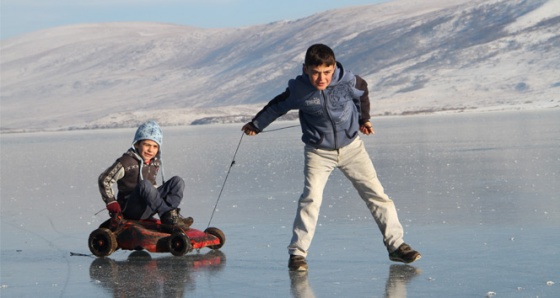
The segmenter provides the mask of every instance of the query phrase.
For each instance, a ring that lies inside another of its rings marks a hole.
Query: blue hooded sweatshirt
[[[307,144],[319,149],[334,150],[344,147],[353,141],[358,134],[360,123],[369,120],[369,99],[367,95],[367,85],[364,80],[345,70],[338,62],[331,82],[327,88],[321,91],[312,85],[307,75],[303,74],[289,81],[286,91],[274,98],[256,115],[252,123],[260,132],[279,117],[291,110],[298,109],[302,133],[302,141]],[[361,98],[365,93],[367,102],[367,111],[361,114]],[[358,78],[364,86],[361,91],[355,87]]]

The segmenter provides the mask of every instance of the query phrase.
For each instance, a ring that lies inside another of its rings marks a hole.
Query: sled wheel
[[[192,250],[192,247],[189,238],[182,232],[174,232],[169,238],[168,243],[167,243],[169,251],[175,256],[182,256]]]
[[[209,248],[214,250],[219,249],[224,245],[225,241],[226,240],[225,235],[220,229],[213,227],[208,227],[204,232],[208,234],[212,235],[216,237],[220,240],[220,244],[216,245],[208,246]]]
[[[95,230],[91,233],[89,237],[88,244],[90,250],[95,256],[100,257],[104,257],[109,255],[116,250],[118,245],[115,234],[108,229],[104,228],[100,228]]]

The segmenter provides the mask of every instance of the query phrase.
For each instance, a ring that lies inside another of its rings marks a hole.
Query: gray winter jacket
[[[158,151],[158,157],[152,159],[149,165],[145,164],[142,159],[133,148],[131,148],[114,162],[111,166],[101,173],[98,179],[98,184],[102,198],[105,203],[109,203],[116,200],[124,207],[124,202],[133,191],[138,183],[143,179],[147,179],[157,188],[156,178],[161,164]],[[116,181],[117,185],[118,193],[116,199],[112,186]]]
[[[369,101],[367,84],[363,79],[344,69],[338,62],[331,82],[325,90],[319,91],[311,83],[307,75],[303,74],[289,81],[287,90],[273,99],[252,119],[252,124],[257,130],[261,131],[279,117],[291,110],[298,109],[302,133],[302,141],[307,144],[320,149],[334,150],[344,147],[353,141],[358,134],[360,124],[369,121]]]

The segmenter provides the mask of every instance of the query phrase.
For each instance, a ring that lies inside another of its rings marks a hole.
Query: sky
[[[390,0],[309,0],[305,1],[295,0],[272,1],[268,0],[143,0],[0,0],[0,39],[5,39],[44,29],[75,24],[91,23],[141,21],[146,22],[160,22],[206,28],[242,27],[267,23],[284,20],[294,20],[327,10],[351,6],[381,3]]]

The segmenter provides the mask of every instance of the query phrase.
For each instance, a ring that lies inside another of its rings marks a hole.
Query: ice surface
[[[188,185],[182,207],[184,213],[195,218],[194,228],[204,229],[207,225],[237,145],[241,139],[241,145],[211,224],[223,230],[227,238],[225,246],[218,252],[203,249],[180,258],[165,254],[119,251],[104,260],[88,256],[71,256],[71,252],[88,254],[87,237],[107,216],[106,212],[93,215],[104,207],[97,189],[96,177],[131,145],[134,129],[82,131],[1,135],[1,230],[0,297],[104,297],[117,296],[140,297],[436,297],[483,297],[494,293],[495,297],[558,297],[560,229],[560,111],[514,112],[374,118],[375,137],[363,137],[387,192],[395,200],[406,234],[404,239],[423,254],[423,259],[408,266],[389,262],[377,227],[348,181],[336,170],[327,184],[318,230],[308,257],[309,274],[289,274],[287,267],[287,244],[291,237],[291,225],[302,184],[302,146],[299,128],[290,128],[241,138],[240,125],[221,125],[190,127],[164,127],[163,156],[166,176],[181,175]],[[271,129],[287,126],[296,123],[276,123]]]

